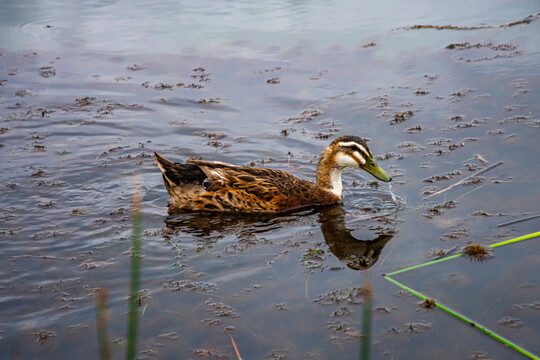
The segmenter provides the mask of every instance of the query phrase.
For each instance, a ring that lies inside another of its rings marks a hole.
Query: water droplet
[[[397,204],[398,204],[397,198],[396,197],[392,190],[392,188],[391,183],[388,183],[390,193],[394,202]]]

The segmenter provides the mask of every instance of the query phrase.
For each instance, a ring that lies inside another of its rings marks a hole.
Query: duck
[[[362,169],[381,181],[388,182],[392,180],[386,171],[381,168],[364,140],[356,136],[340,136],[333,141],[322,152],[318,161],[315,182],[302,179],[282,170],[235,165],[219,161],[208,161],[191,158],[184,163],[175,163],[154,152],[155,160],[162,174],[166,190],[170,196],[169,205],[174,208],[182,210],[230,212],[256,212],[276,213],[294,210],[304,207],[335,204],[341,201],[343,188],[341,177],[343,170],[348,167]]]

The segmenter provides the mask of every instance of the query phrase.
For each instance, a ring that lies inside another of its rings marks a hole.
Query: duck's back
[[[237,166],[220,162],[212,162],[193,160],[188,160],[188,164],[173,163],[156,154],[156,159],[164,176],[164,180],[174,206],[181,208],[193,210],[257,212],[279,212],[310,205],[317,205],[334,203],[340,200],[336,195],[318,188],[315,183],[300,179],[284,171],[278,170]]]

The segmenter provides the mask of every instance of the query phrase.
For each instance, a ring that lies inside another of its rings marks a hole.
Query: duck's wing
[[[156,161],[163,175],[164,181],[174,206],[185,209],[215,211],[266,212],[276,212],[288,210],[308,205],[333,203],[340,200],[333,195],[317,189],[315,183],[299,179],[284,171],[279,170],[238,166],[222,162],[214,162],[191,159],[184,164],[171,162],[155,153]]]
[[[206,191],[200,195],[197,206],[203,209],[222,210],[249,211],[281,211],[306,204],[302,194],[313,194],[314,183],[299,179],[284,171],[279,170],[238,166],[220,162],[213,162],[194,160],[188,160],[189,163],[196,164],[206,175],[204,186]]]

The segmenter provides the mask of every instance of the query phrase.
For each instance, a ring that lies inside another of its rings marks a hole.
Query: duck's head
[[[364,140],[359,137],[353,136],[343,136],[336,139],[330,144],[328,148],[332,154],[335,162],[334,166],[342,169],[346,167],[360,168],[371,174],[379,180],[386,182],[390,182],[391,178],[377,163],[373,155]]]
[[[342,136],[333,141],[322,153],[319,161],[317,173],[317,185],[341,197],[342,192],[341,173],[344,168],[348,167],[359,168],[365,170],[379,180],[387,182],[391,182],[391,177],[379,166],[364,140],[355,136]]]

